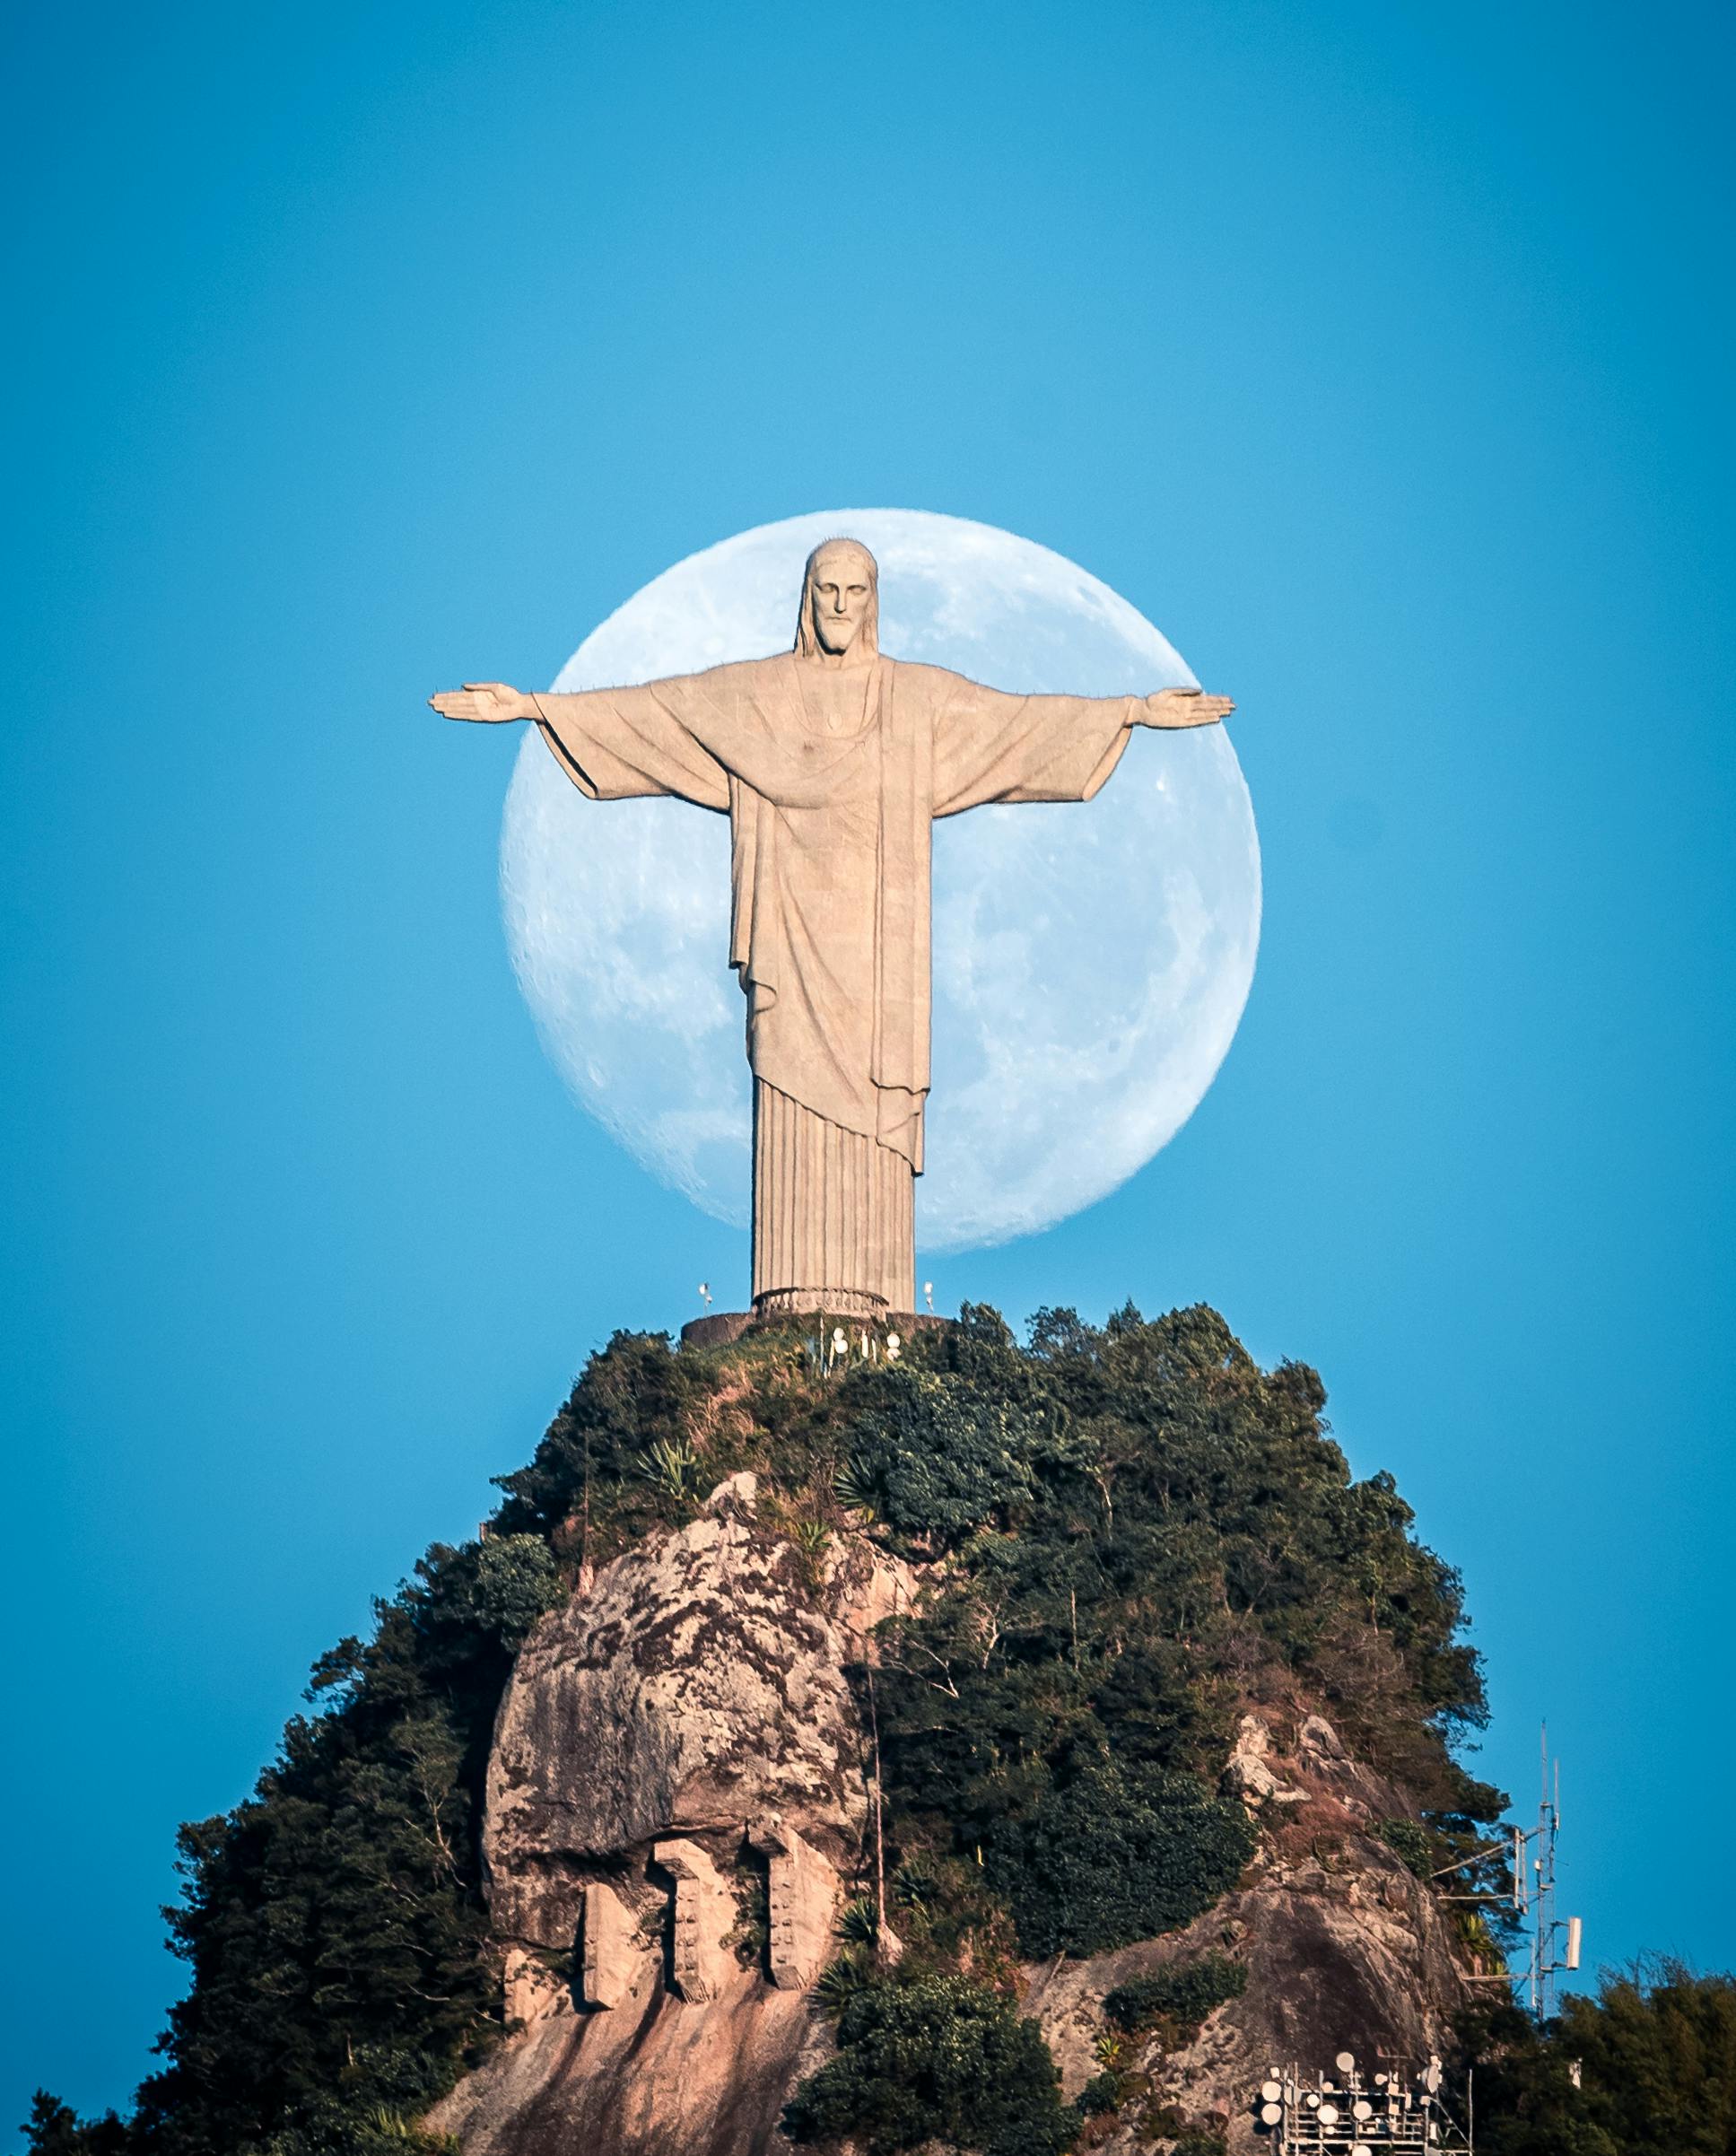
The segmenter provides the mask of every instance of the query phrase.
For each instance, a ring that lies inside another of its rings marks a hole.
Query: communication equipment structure
[[[1431,1883],[1443,1881],[1493,1855],[1506,1857],[1509,1884],[1497,1890],[1441,1894],[1444,1900],[1508,1907],[1531,1928],[1525,1969],[1470,1977],[1469,1981],[1522,1986],[1525,2004],[1539,2021],[1551,2019],[1556,2012],[1557,1976],[1580,1968],[1583,1925],[1579,1917],[1556,1916],[1556,1857],[1560,1822],[1560,1762],[1550,1759],[1545,1724],[1540,1736],[1540,1791],[1536,1826],[1528,1831],[1514,1826],[1507,1837],[1485,1844],[1431,1874]]]
[[[1469,2124],[1461,2126],[1442,2098],[1442,2061],[1432,2055],[1426,2068],[1409,2080],[1389,2070],[1362,2075],[1353,2055],[1347,2051],[1337,2055],[1334,2076],[1304,2077],[1296,2066],[1269,2070],[1253,2106],[1257,2127],[1271,2136],[1277,2156],[1350,2156],[1357,2151],[1400,2150],[1470,2152],[1475,2148]]]

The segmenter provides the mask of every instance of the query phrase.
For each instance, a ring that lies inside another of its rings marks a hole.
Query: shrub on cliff
[[[903,1367],[866,1373],[852,1388],[852,1418],[846,1466],[854,1488],[859,1490],[895,1538],[907,1546],[948,1549],[997,1516],[1003,1519],[1035,1497],[1034,1457],[1040,1446],[1040,1427],[1016,1404],[955,1376]]]
[[[1056,2070],[1038,2026],[987,1986],[957,1975],[875,1983],[853,1994],[839,2019],[837,2056],[802,2083],[783,2114],[783,2131],[800,2144],[853,2135],[876,2155],[918,2149],[929,2141],[986,2156],[1063,2156],[1077,2129],[1077,2114],[1060,2101]]]
[[[1233,1887],[1254,1849],[1254,1835],[1241,1805],[1217,1800],[1193,1776],[1148,1768],[1125,1770],[1105,1759],[1045,1794],[1025,1816],[1008,1820],[984,1846],[989,1881],[1006,1894],[1025,1953],[1041,1959],[1058,1953],[1087,1956],[1178,1928],[1206,1910]]]
[[[496,1525],[504,1532],[531,1532],[582,1558],[606,1558],[680,1511],[679,1501],[660,1478],[645,1471],[654,1464],[659,1445],[668,1453],[684,1446],[718,1373],[703,1357],[678,1356],[665,1336],[616,1332],[602,1353],[594,1356],[545,1432],[528,1466],[497,1480],[506,1495]]]
[[[1104,1998],[1104,2012],[1110,2020],[1128,2033],[1138,2033],[1165,2021],[1180,2030],[1194,2031],[1213,2010],[1244,1993],[1248,1978],[1245,1968],[1220,1952],[1208,1951],[1192,1961],[1167,1966],[1114,1987]]]

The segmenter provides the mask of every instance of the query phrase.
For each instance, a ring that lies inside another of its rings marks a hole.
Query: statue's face
[[[859,636],[872,595],[871,578],[864,562],[852,550],[823,553],[812,570],[808,588],[808,601],[816,640],[823,650],[834,657],[847,654]]]

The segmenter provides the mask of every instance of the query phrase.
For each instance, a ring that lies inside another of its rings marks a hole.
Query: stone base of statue
[[[838,1287],[790,1287],[763,1291],[754,1296],[754,1313],[758,1321],[772,1322],[787,1316],[822,1314],[877,1323],[886,1321],[894,1305],[892,1298],[863,1289]]]
[[[844,1308],[842,1302],[816,1305],[806,1301],[771,1310],[756,1305],[753,1311],[714,1313],[683,1324],[679,1336],[684,1347],[713,1348],[731,1344],[755,1327],[788,1322],[797,1316],[818,1325],[835,1322],[852,1328],[870,1323],[879,1333],[894,1332],[907,1339],[918,1331],[942,1328],[953,1321],[935,1313],[892,1312],[883,1305],[870,1313]]]

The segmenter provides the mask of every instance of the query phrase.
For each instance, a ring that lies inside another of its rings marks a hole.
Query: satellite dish
[[[1438,2056],[1431,2055],[1426,2071],[1423,2078],[1424,2086],[1431,2097],[1439,2091],[1442,2082],[1442,2064]]]
[[[1334,2064],[1337,2071],[1341,2074],[1349,2074],[1355,2072],[1356,2061],[1354,2055],[1347,2050],[1339,2052],[1336,2056]]]
[[[1282,2117],[1282,2106],[1276,2101],[1267,2100],[1261,2104],[1259,2114],[1260,2122],[1268,2126],[1280,2124]]]

